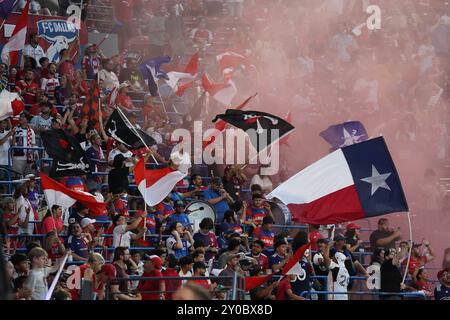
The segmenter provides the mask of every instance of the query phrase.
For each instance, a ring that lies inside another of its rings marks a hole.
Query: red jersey
[[[172,300],[173,296],[173,293],[182,285],[182,281],[180,280],[165,280],[166,291],[165,296],[166,300]],[[166,270],[162,272],[163,276],[166,277],[179,277],[179,273],[175,269],[167,268]]]
[[[142,293],[142,292],[153,291],[153,292],[160,291],[160,283],[165,280],[162,279],[163,275],[160,270],[152,270],[152,271],[143,273],[142,277],[160,277],[161,279],[162,280],[141,280],[137,288],[138,291],[141,292],[142,300],[160,300],[160,294],[158,293]]]
[[[7,233],[10,234],[17,234],[18,232],[18,228],[19,228],[18,224],[18,220],[17,219],[16,223],[11,226],[7,228]],[[14,213],[8,212],[4,212],[3,215],[3,217],[6,223],[6,220],[8,220],[12,219],[14,217]]]
[[[311,250],[317,251],[318,250],[317,243],[318,240],[323,238],[322,234],[317,230],[315,230],[309,233],[309,238],[311,245]]]
[[[265,254],[261,253],[256,257],[250,253],[246,255],[249,257],[251,257],[257,260],[258,265],[260,266],[262,270],[266,270],[271,268],[269,268],[269,263],[268,258]]]
[[[26,104],[34,104],[38,101],[36,101],[36,96],[35,94],[37,89],[39,89],[39,88],[38,84],[34,82],[28,83],[24,80],[19,80],[16,84],[16,90],[20,93],[24,100],[25,105]]]
[[[249,221],[251,218],[256,225],[261,225],[264,218],[265,217],[268,215],[268,210],[263,207],[257,207],[251,206],[251,207],[247,209],[246,216]]]
[[[126,109],[131,110],[135,109],[135,108],[132,102],[131,97],[125,94],[119,94],[116,101],[117,105],[118,105]]]
[[[204,289],[209,291],[210,289],[210,287],[209,283],[207,279],[202,279],[198,280],[189,280],[188,283],[193,283],[198,285],[204,288]]]
[[[283,279],[283,281],[282,279],[277,288],[276,300],[289,300],[288,295],[287,297],[287,292],[290,288],[292,291],[292,287],[289,279],[287,278]]]
[[[55,242],[49,250],[47,250],[48,258],[50,260],[54,262],[55,261],[63,256],[60,252],[59,249],[59,245],[56,243]]]
[[[272,230],[267,230],[261,227],[257,227],[254,231],[253,233],[253,237],[258,239],[262,241],[265,245],[265,249],[269,249],[269,250],[273,249],[274,244],[275,234]]]
[[[417,259],[412,257],[410,258],[409,267],[409,272],[411,275],[415,272],[414,271],[422,267],[427,263],[427,258],[424,256],[422,256]],[[405,259],[402,264],[405,268],[406,267],[407,261],[407,259]]]

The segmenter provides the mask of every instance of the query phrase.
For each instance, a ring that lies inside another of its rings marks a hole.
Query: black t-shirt
[[[399,293],[401,290],[400,286],[403,279],[400,271],[398,267],[394,266],[391,259],[385,261],[382,265],[380,270],[381,284],[381,292],[394,292]]]
[[[80,214],[76,212],[74,213],[69,216],[69,220],[68,221],[69,225],[75,223],[80,223],[81,225],[81,220],[86,217],[80,215]]]
[[[223,186],[226,191],[235,201],[239,199],[240,195],[240,188],[234,183],[233,179],[229,180],[228,180],[224,177],[222,178],[223,184]]]
[[[121,168],[115,168],[110,171],[108,175],[109,190],[112,194],[116,194],[120,193],[120,189],[125,189],[128,193],[129,183],[128,177],[129,173],[129,169],[128,167],[125,167]]]
[[[379,239],[387,238],[393,234],[393,232],[389,231],[384,231],[376,230],[370,235],[370,239],[371,249],[373,250],[379,247],[376,243]],[[384,246],[384,249],[387,250],[394,248],[395,248],[395,240],[391,241],[391,242]]]

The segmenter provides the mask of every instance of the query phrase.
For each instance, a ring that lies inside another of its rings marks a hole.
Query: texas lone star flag
[[[295,175],[275,189],[269,196],[278,198],[287,205],[296,221],[311,224],[335,224],[365,218],[369,218],[395,212],[408,212],[408,207],[398,174],[383,137],[380,137],[339,149],[316,162]]]
[[[145,167],[145,161],[142,157],[137,164],[134,171],[135,175],[136,184],[144,199],[149,206],[154,206],[162,201],[173,189],[178,182],[187,175],[179,171],[176,171],[168,167],[162,169],[148,170]]]

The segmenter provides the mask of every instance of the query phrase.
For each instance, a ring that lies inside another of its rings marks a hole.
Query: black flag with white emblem
[[[47,153],[53,160],[51,176],[55,177],[76,176],[91,174],[92,170],[92,166],[89,159],[86,157],[85,152],[76,138],[61,129],[42,131],[41,136],[44,147]]]
[[[105,127],[105,131],[107,135],[120,142],[126,145],[129,149],[133,150],[137,150],[145,147],[144,142],[149,147],[150,147],[156,144],[156,141],[142,130],[138,129],[133,126],[122,112],[117,109],[112,113]]]
[[[212,122],[215,122],[220,119],[236,127],[245,131],[249,136],[252,144],[258,152],[264,149],[290,133],[295,129],[292,125],[285,120],[271,114],[257,111],[245,111],[232,109],[228,109],[225,114],[218,114]]]

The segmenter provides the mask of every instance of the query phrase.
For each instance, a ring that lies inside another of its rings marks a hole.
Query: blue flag
[[[156,83],[157,79],[163,78],[169,80],[168,76],[165,72],[160,69],[162,64],[171,62],[171,59],[168,55],[163,57],[158,57],[147,60],[138,66],[138,68],[143,78],[146,82],[149,88],[149,92],[155,97],[158,93],[158,87]]]
[[[330,144],[334,150],[351,145],[364,141],[368,140],[368,135],[366,130],[364,126],[361,122],[357,121],[353,121],[351,122],[344,122],[346,123],[331,126],[326,130],[320,133],[320,136]]]
[[[0,2],[0,15],[3,19],[7,19],[9,15],[12,11],[17,1],[18,0],[5,0]]]

